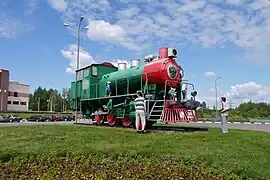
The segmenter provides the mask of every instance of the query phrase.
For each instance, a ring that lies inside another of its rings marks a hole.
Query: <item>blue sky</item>
[[[76,27],[82,14],[85,18],[82,26],[87,26],[89,30],[82,30],[81,45],[81,67],[94,62],[98,63],[104,61],[116,62],[120,59],[128,61],[133,58],[143,59],[146,55],[157,54],[160,47],[173,47],[178,49],[178,62],[185,70],[186,79],[195,84],[196,88],[199,93],[198,98],[207,101],[210,106],[214,103],[213,81],[214,75],[223,77],[218,81],[219,95],[225,95],[236,105],[246,100],[263,101],[269,101],[270,89],[269,72],[270,56],[270,3],[265,0],[247,1],[241,0],[211,0],[207,1],[177,0],[101,0],[97,1],[91,0],[72,1],[68,0],[23,0],[19,1],[11,0],[0,0],[0,46],[1,50],[0,61],[0,68],[8,69],[11,74],[10,79],[30,84],[32,91],[39,86],[58,89],[69,87],[70,83],[75,77],[74,71],[76,56]],[[64,22],[76,26],[68,28],[63,26]]]

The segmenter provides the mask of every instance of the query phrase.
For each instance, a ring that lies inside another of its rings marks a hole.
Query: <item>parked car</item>
[[[53,122],[54,121],[58,121],[60,119],[56,116],[51,116]]]
[[[70,116],[65,116],[67,117],[67,121],[74,121],[76,119],[74,117]]]
[[[61,116],[55,116],[55,121],[61,121],[61,119],[62,121]]]
[[[10,122],[19,122],[23,119],[22,118],[16,115],[8,115],[7,118],[9,118]]]
[[[54,121],[52,116],[44,116],[43,119],[44,117],[45,121]]]
[[[68,116],[62,116],[60,117],[62,121],[72,121],[73,120],[72,117]]]
[[[32,116],[29,118],[27,118],[27,121],[33,121],[42,122],[46,121],[46,120],[45,116]]]
[[[6,116],[0,116],[0,123],[6,122],[10,122],[10,119]]]

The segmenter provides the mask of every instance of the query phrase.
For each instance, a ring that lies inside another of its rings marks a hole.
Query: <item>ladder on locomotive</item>
[[[156,120],[160,121],[164,118],[162,118],[164,111],[164,100],[156,100],[153,105],[150,112],[149,111],[148,119]]]

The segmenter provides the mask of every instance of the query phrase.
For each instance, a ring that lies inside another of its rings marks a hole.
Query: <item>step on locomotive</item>
[[[201,107],[201,103],[195,100],[197,93],[194,89],[194,85],[183,79],[184,75],[184,71],[176,61],[178,51],[173,48],[160,48],[158,56],[146,56],[143,64],[139,59],[132,59],[128,68],[126,63],[119,63],[117,68],[112,63],[106,62],[91,65],[77,70],[77,81],[71,82],[71,99],[73,111],[77,109],[85,118],[90,118],[100,125],[106,122],[111,126],[121,124],[126,127],[135,127],[135,112],[134,101],[138,90],[142,92],[146,100],[146,107],[147,111],[146,122],[147,129],[155,123],[163,123],[192,122],[197,121],[197,109]],[[193,89],[189,98],[183,98],[183,84],[187,85]],[[106,88],[108,83],[110,87],[110,94],[107,93]]]

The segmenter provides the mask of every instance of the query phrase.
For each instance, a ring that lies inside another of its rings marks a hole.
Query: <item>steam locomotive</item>
[[[138,59],[134,59],[130,61],[130,67],[128,68],[126,63],[118,63],[118,68],[109,62],[105,62],[98,64],[94,64],[77,70],[77,82],[71,82],[71,98],[73,110],[79,111],[87,118],[91,118],[98,124],[108,123],[111,127],[119,123],[126,127],[130,127],[135,125],[135,113],[134,100],[136,97],[136,91],[141,90],[146,100],[147,111],[146,114],[147,128],[157,122],[192,122],[197,121],[196,109],[202,105],[194,99],[197,93],[194,89],[194,85],[190,83],[186,83],[192,87],[191,99],[184,101],[181,94],[184,74],[183,68],[176,63],[177,54],[177,50],[173,48],[159,48],[159,56],[146,56],[144,64]],[[109,96],[106,92],[106,84],[109,83],[111,91]],[[173,93],[168,92],[173,90]]]

